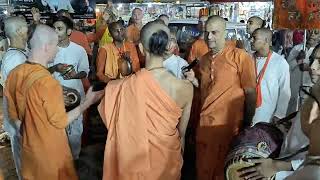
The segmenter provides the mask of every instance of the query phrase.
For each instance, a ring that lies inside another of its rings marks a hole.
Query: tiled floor
[[[0,167],[4,167],[3,171],[5,179],[6,180],[15,180],[19,179],[17,178],[15,169],[12,157],[11,148],[9,143],[3,143],[5,144],[0,144],[0,163],[4,163],[2,164],[0,164]],[[2,97],[0,97],[0,133],[2,130],[3,115],[2,110]]]

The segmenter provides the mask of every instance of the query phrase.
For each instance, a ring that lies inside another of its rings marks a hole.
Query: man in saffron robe
[[[21,147],[22,180],[38,180],[42,179],[53,180],[78,180],[74,166],[73,160],[67,137],[65,130],[66,126],[78,117],[87,108],[101,98],[103,92],[93,92],[89,89],[85,102],[73,110],[66,113],[63,100],[62,86],[55,80],[47,69],[48,63],[52,61],[58,50],[58,36],[53,29],[45,25],[38,25],[35,30],[30,42],[31,46],[31,53],[27,62],[16,67],[8,76],[6,83],[5,95],[8,101],[8,112],[10,118],[20,130],[22,138]]]
[[[127,27],[127,29],[126,36],[128,41],[131,42],[135,43],[137,45],[139,43],[140,37],[140,31],[143,25],[142,23],[143,15],[143,11],[141,9],[137,8],[135,8],[132,12],[132,16],[134,23]]]
[[[125,41],[124,38],[124,28],[122,24],[118,22],[112,22],[109,27],[111,35],[113,39],[113,43],[109,43],[100,48],[99,51],[97,61],[97,76],[99,80],[103,82],[107,82],[111,79],[116,79],[120,77],[120,75],[118,65],[118,60],[121,56],[125,54],[129,55],[132,64],[133,72],[137,72],[140,68],[139,60],[137,52],[136,47],[133,43]]]
[[[229,146],[232,139],[238,133],[242,126],[244,121],[252,121],[255,110],[256,95],[255,91],[256,83],[256,79],[254,67],[254,62],[249,54],[242,50],[235,48],[234,44],[227,44],[224,38],[226,31],[226,21],[222,18],[218,16],[211,16],[206,23],[206,27],[205,38],[210,51],[200,59],[200,81],[201,101],[202,107],[200,117],[200,122],[197,129],[196,136],[196,154],[197,180],[224,180],[224,168],[225,158],[229,150]]]
[[[103,180],[180,180],[185,131],[187,126],[190,112],[193,91],[192,84],[188,81],[178,79],[163,67],[163,62],[169,39],[169,28],[162,23],[156,22],[149,22],[142,30],[141,33],[142,42],[139,46],[146,57],[146,68],[127,78],[122,79],[109,82],[105,90],[105,97],[99,106],[99,112],[105,124],[109,131],[106,146],[104,158],[104,169]]]
[[[198,59],[198,60],[204,55],[209,52],[209,49],[204,39],[205,24],[208,18],[207,16],[201,16],[199,19],[198,27],[201,32],[201,33],[197,40],[193,43],[188,56],[188,62],[190,63],[196,59]]]

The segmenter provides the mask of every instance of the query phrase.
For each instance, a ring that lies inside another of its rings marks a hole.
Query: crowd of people
[[[225,168],[226,158],[231,149],[232,141],[243,131],[260,124],[272,124],[283,132],[283,141],[279,157],[291,156],[285,160],[262,157],[258,159],[247,157],[241,160],[251,162],[250,166],[238,169],[235,175],[238,179],[255,180],[272,178],[279,179],[306,179],[315,180],[320,178],[319,114],[320,100],[320,30],[308,31],[306,51],[301,41],[284,57],[272,49],[273,31],[264,26],[264,20],[255,16],[248,19],[247,30],[249,38],[242,41],[226,40],[226,20],[218,16],[200,16],[199,24],[200,35],[191,46],[186,60],[179,56],[179,47],[176,37],[176,32],[168,27],[170,19],[167,15],[161,15],[157,20],[142,24],[143,11],[138,8],[133,9],[130,25],[126,27],[123,21],[118,21],[116,16],[107,8],[97,26],[96,32],[86,34],[74,29],[74,22],[68,11],[62,10],[58,11],[51,24],[41,24],[37,18],[29,25],[23,17],[16,16],[8,17],[4,20],[4,31],[9,43],[9,47],[3,56],[1,64],[1,78],[4,90],[3,106],[4,116],[4,129],[9,136],[18,177],[24,180],[71,180],[80,178],[74,162],[79,159],[82,146],[83,124],[84,119],[90,119],[91,114],[85,111],[95,103],[100,117],[108,131],[104,151],[102,179],[107,180],[177,180],[181,179],[204,180],[226,180]],[[77,107],[67,111],[65,107],[67,94],[65,87],[77,90],[81,101]],[[284,127],[281,123],[288,116],[293,117],[291,127]],[[196,148],[193,155],[196,161],[190,161],[188,149]],[[90,46],[91,43],[99,44],[97,55]],[[182,170],[184,166],[188,166],[186,175]],[[99,83],[104,88],[97,88]]]

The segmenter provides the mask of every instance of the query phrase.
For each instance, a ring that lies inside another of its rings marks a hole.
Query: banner
[[[95,11],[96,1],[94,0],[12,0],[11,2],[14,7],[14,10],[19,13],[23,14],[28,18],[31,14],[31,8],[33,7],[37,7],[40,11],[42,16],[45,17],[49,17],[54,14],[61,9],[64,9],[69,11],[75,19],[91,19],[95,18]]]
[[[320,0],[275,0],[274,5],[275,6],[273,18],[273,27],[276,29],[320,29]]]

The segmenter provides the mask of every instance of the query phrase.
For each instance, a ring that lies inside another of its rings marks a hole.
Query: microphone
[[[191,62],[188,66],[183,66],[181,69],[183,73],[184,73],[189,71],[199,63],[199,60],[195,59],[195,60]]]

